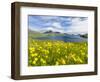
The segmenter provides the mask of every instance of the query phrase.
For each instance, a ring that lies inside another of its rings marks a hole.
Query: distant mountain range
[[[54,32],[51,30],[49,30],[43,33],[51,33],[60,34],[60,32]]]
[[[51,30],[49,30],[42,33],[44,34],[62,34],[73,35],[77,35],[75,34],[62,33],[57,31],[55,31],[55,32]],[[38,32],[28,29],[28,32],[32,34],[42,34],[39,32]],[[78,35],[81,37],[86,38],[88,38],[88,34],[77,34]]]
[[[81,33],[80,37],[87,38],[88,38],[88,34],[84,34],[82,35]]]

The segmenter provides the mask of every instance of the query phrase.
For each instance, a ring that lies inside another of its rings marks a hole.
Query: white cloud
[[[39,29],[36,27],[29,26],[29,28],[30,30],[39,32]]]
[[[41,27],[40,29],[36,27],[33,27],[29,26],[30,29],[34,31],[40,32],[44,32],[49,30],[53,30],[51,31],[56,32],[66,33],[75,34],[81,34],[88,33],[88,20],[82,20],[79,18],[72,18],[71,23],[72,23],[71,26],[66,26],[67,29],[65,31],[64,29],[60,24],[59,22],[53,22],[51,26],[49,27],[42,27],[44,28]]]
[[[50,30],[54,32],[59,32],[63,33],[63,30],[61,29],[56,28],[52,27],[48,27],[39,29],[40,28],[35,27],[31,27],[30,25],[29,29],[37,32],[42,32],[40,33],[45,32]]]
[[[63,29],[60,24],[61,23],[55,22],[52,24],[53,28],[62,29]]]
[[[42,29],[41,28],[41,32],[46,32],[44,31],[52,30],[54,32],[61,32],[62,34],[63,30],[52,27],[47,27]]]
[[[73,34],[81,34],[88,33],[88,20],[81,21],[80,18],[75,18],[73,19],[72,20],[72,24],[69,28],[69,29],[65,31],[65,32]]]
[[[43,32],[50,30],[52,30],[54,32],[59,32],[63,33],[64,31],[63,30],[63,26],[62,28],[59,22],[56,22],[52,23],[53,24],[49,27],[43,28],[42,31]]]

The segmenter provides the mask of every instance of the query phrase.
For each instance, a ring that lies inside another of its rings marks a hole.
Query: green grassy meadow
[[[60,65],[71,65],[76,64],[74,65],[79,64],[87,64],[88,62],[88,46],[87,42],[67,42],[55,40],[41,40],[33,39],[37,37],[49,36],[53,36],[56,34],[49,34],[33,33],[35,34],[29,33],[28,46],[28,66],[45,66]],[[57,35],[59,35],[58,33]]]

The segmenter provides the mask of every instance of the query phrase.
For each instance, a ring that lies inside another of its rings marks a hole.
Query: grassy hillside
[[[28,33],[29,38],[37,38],[41,37],[54,36],[63,36],[65,34],[61,34],[51,33],[41,33],[29,30]]]

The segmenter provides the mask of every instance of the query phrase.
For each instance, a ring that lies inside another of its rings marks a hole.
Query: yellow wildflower
[[[36,50],[35,49],[34,47],[30,47],[29,49],[30,53],[32,53]]]
[[[48,46],[51,47],[52,45],[52,44],[48,42]]]
[[[33,59],[36,61],[39,59],[37,58]]]
[[[56,61],[56,65],[59,65],[59,63],[60,62]]]
[[[65,60],[63,59],[61,59],[62,64],[66,64]]]
[[[44,63],[46,63],[46,61],[42,58],[41,57],[41,62]]]
[[[49,54],[49,51],[47,50],[45,50],[45,54]]]
[[[33,57],[39,55],[36,53],[30,55]]]
[[[48,58],[47,54],[45,57]]]
[[[36,64],[36,61],[33,61],[32,64]]]
[[[65,58],[67,59],[68,58],[66,54]]]
[[[65,48],[67,49],[67,45]]]
[[[41,46],[37,49],[41,50],[43,48]]]

